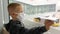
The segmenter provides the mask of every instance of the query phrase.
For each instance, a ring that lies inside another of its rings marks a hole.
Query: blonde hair
[[[8,12],[9,10],[10,9],[14,9],[18,6],[22,6],[20,4],[16,3],[12,3],[8,5]]]

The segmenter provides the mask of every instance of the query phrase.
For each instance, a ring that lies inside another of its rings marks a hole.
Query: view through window
[[[28,4],[22,3],[21,2],[19,3],[23,5],[23,10],[24,8],[23,12],[24,10],[25,14],[31,15],[29,14],[35,14],[42,13],[51,12],[55,12],[56,10],[56,4],[53,4],[45,5],[33,6]],[[9,3],[12,3],[13,1],[14,0],[9,0]]]

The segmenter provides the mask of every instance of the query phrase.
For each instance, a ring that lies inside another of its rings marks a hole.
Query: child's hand
[[[53,22],[55,21],[49,20],[45,20],[45,25],[47,30],[49,30],[50,26],[55,23]]]

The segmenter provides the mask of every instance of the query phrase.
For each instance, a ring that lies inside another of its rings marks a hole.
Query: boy
[[[8,5],[8,10],[9,14],[12,18],[13,19],[9,21],[9,23],[4,25],[7,31],[11,34],[42,34],[48,30],[49,30],[49,28],[53,23],[54,22],[49,20],[45,22],[45,26],[41,27],[39,27],[33,28],[29,30],[23,26],[22,26],[21,22],[22,23],[20,18],[19,20],[18,16],[22,14],[20,13],[23,13],[22,6],[20,4],[16,3],[12,3]],[[21,18],[21,16],[19,17]],[[51,23],[48,23],[49,22]]]

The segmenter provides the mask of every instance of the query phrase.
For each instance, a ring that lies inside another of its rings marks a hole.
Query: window
[[[19,3],[23,5],[24,12],[29,15],[32,14],[44,13],[49,12],[55,12],[56,10],[56,4],[53,4],[45,5],[33,6],[28,4],[22,3],[21,2]],[[12,3],[13,1],[14,0],[9,0],[9,3]]]
[[[7,1],[10,3],[11,3],[14,1],[12,0]]]

